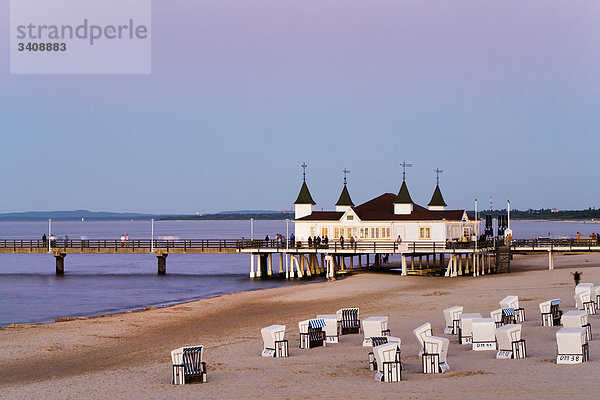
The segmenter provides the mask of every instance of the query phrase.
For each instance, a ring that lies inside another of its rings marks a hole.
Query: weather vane
[[[444,171],[439,169],[439,167],[435,169],[434,172],[436,172],[436,184],[439,185],[439,174],[444,172]]]
[[[303,169],[303,181],[307,180],[306,179],[306,170],[307,164],[304,162],[301,166]]]
[[[406,169],[407,167],[411,167],[414,165],[412,164],[408,164],[410,163],[402,162],[404,163],[400,164],[403,168],[403,181],[405,181],[405,175]]]
[[[349,172],[350,174],[350,170],[347,169],[343,169],[344,177],[344,184],[345,186],[347,182],[347,178],[346,176]]]

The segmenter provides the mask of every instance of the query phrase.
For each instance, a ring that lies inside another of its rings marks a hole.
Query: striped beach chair
[[[173,369],[173,375],[172,384],[185,384],[194,381],[207,382],[206,363],[202,361],[202,354],[203,346],[187,346],[176,349],[171,352],[172,365]]]
[[[304,349],[308,348],[308,349],[325,345],[325,333],[324,331],[325,323],[324,319],[320,319],[312,319],[299,322],[300,338],[300,348]]]
[[[516,316],[515,309],[511,307],[508,308],[503,308],[502,311],[502,325],[512,324],[516,324],[515,314]]]
[[[342,308],[336,312],[337,317],[341,327],[341,335],[359,333],[360,331],[361,322],[359,318],[359,308]]]

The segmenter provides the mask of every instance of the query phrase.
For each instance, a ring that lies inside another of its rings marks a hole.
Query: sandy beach
[[[574,308],[572,271],[583,271],[582,282],[600,283],[600,255],[564,255],[555,257],[555,271],[547,271],[547,255],[514,257],[511,274],[450,278],[417,277],[388,273],[362,273],[329,282],[233,294],[160,309],[29,326],[12,326],[0,330],[0,397],[14,399],[36,398],[77,399],[122,398],[127,399],[198,398],[317,398],[321,399],[366,398],[599,398],[600,384],[596,379],[600,366],[600,314],[590,317],[594,339],[590,343],[590,362],[578,365],[556,365],[556,327],[541,327],[538,303],[553,298],[561,298],[563,312]],[[341,336],[341,343],[308,350],[299,349],[298,321],[331,313],[342,307],[360,307],[361,319],[373,315],[389,315],[390,334],[402,338],[403,381],[398,383],[377,383],[368,367],[368,347],[362,347],[362,334]],[[496,360],[494,351],[474,352],[458,343],[457,336],[443,335],[443,308],[455,305],[464,305],[464,312],[478,312],[487,317],[505,295],[518,295],[527,315],[522,329],[529,357],[523,360]],[[208,373],[208,383],[179,386],[171,385],[170,351],[181,346],[204,344]],[[443,374],[420,374],[419,344],[411,330],[425,322],[431,322],[436,335],[448,337],[450,341],[448,360],[451,370]],[[290,358],[262,358],[260,329],[271,324],[285,324],[290,353]]]

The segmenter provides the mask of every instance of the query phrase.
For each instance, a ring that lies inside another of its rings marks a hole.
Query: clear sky
[[[449,207],[472,208],[475,197],[487,209],[491,193],[496,209],[510,199],[512,207],[574,209],[600,206],[600,1],[421,0],[311,0],[293,1],[271,0],[154,0],[152,9],[152,75],[55,75],[9,75],[9,0],[0,1],[0,212],[80,209],[159,213],[187,213],[242,209],[289,209],[300,189],[302,161],[308,164],[307,181],[318,208],[331,209],[341,192],[344,168],[350,169],[348,188],[356,205],[385,192],[397,192],[401,184],[401,161],[413,162],[406,177],[413,200],[426,206],[435,188],[435,167],[445,170],[439,182]]]

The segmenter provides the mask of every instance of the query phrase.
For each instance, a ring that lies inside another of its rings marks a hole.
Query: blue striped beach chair
[[[186,346],[172,351],[171,353],[173,372],[172,384],[185,384],[194,381],[207,382],[206,363],[202,361],[202,354],[203,346]]]
[[[502,325],[513,324],[517,323],[516,322],[515,317],[515,309],[513,308],[503,308],[502,311]]]
[[[341,327],[341,335],[359,333],[360,331],[361,322],[359,318],[359,308],[343,308],[337,311],[338,319],[340,323]]]

